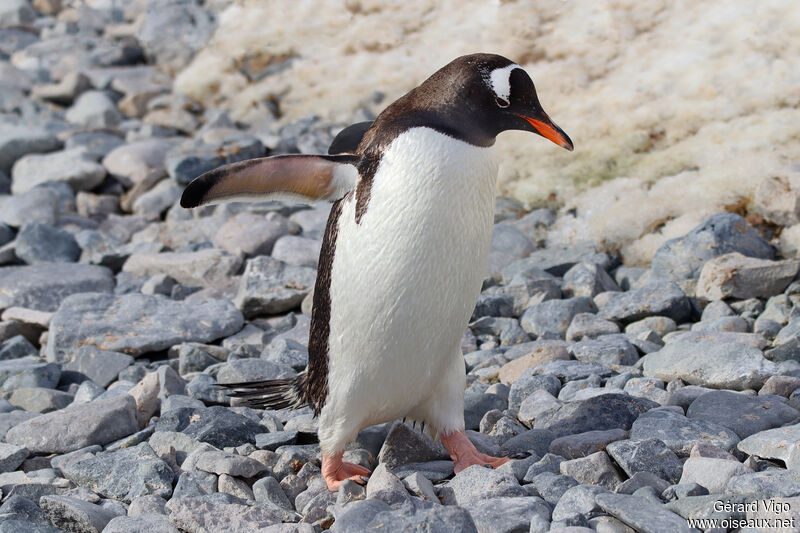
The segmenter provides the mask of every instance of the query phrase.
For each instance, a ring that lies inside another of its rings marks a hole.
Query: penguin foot
[[[369,469],[353,463],[342,461],[343,451],[333,456],[322,454],[322,474],[330,491],[334,492],[338,490],[343,481],[350,479],[360,484],[365,484],[363,477],[367,477],[372,473]]]
[[[496,468],[509,461],[509,457],[495,457],[479,452],[468,438],[463,430],[449,435],[442,435],[441,440],[454,462],[454,471],[456,474],[468,467],[474,465],[479,465],[491,468]]]

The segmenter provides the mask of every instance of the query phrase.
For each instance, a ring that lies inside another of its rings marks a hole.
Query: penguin
[[[305,202],[328,200],[333,202],[324,234],[314,292],[306,370],[295,378],[226,384],[230,394],[251,407],[274,409],[311,407],[318,418],[323,477],[332,492],[347,478],[361,483],[371,473],[367,468],[341,460],[346,446],[364,428],[404,417],[426,425],[451,455],[456,473],[472,465],[498,467],[510,459],[481,454],[466,436],[463,399],[466,382],[465,364],[460,344],[485,277],[492,234],[498,166],[493,147],[498,134],[509,129],[533,132],[570,151],[574,143],[544,112],[529,74],[519,65],[500,55],[481,53],[456,58],[382,111],[374,122],[358,123],[340,132],[326,155],[282,155],[248,160],[224,166],[196,178],[184,190],[180,203],[185,209],[226,200],[296,199]]]

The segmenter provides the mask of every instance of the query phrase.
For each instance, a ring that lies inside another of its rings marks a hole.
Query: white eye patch
[[[510,93],[511,89],[510,82],[510,75],[513,70],[521,67],[516,64],[512,64],[505,67],[494,69],[489,73],[488,80],[490,87],[498,98],[500,98],[506,101],[510,101]]]

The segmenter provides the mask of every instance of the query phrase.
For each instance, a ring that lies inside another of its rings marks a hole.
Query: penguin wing
[[[355,153],[362,139],[366,132],[372,125],[374,121],[367,121],[353,124],[347,127],[337,134],[333,140],[328,150],[328,154],[332,155],[336,154],[351,153]]]
[[[358,179],[357,163],[358,157],[351,155],[282,155],[242,161],[220,167],[195,178],[185,189],[181,198],[181,207],[188,208],[225,201],[260,201],[282,199],[304,202],[326,200],[332,201],[342,197],[355,186]]]

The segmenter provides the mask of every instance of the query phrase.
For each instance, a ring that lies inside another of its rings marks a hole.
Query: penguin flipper
[[[356,152],[359,145],[366,132],[372,125],[374,121],[366,121],[353,124],[340,131],[333,140],[328,150],[328,154],[332,155],[339,154]]]
[[[181,198],[181,207],[188,208],[225,201],[259,201],[287,199],[304,203],[325,200],[333,201],[343,196],[355,187],[358,177],[357,165],[359,158],[353,155],[282,155],[242,161],[223,166],[195,178],[185,189]]]

